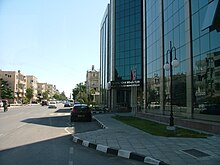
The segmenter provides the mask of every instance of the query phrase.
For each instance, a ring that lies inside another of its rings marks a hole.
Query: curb
[[[143,162],[148,164],[155,165],[170,165],[162,161],[157,160],[148,156],[146,156],[133,152],[121,149],[117,149],[109,147],[104,145],[91,143],[89,141],[83,140],[78,137],[73,135],[73,142],[96,150],[99,151],[109,154],[125,158],[134,160]],[[100,124],[101,128],[106,129],[108,129],[108,127],[103,124],[103,123],[93,116],[94,119]]]
[[[101,127],[101,128],[106,129],[108,129],[108,127],[106,126],[99,120],[94,116],[93,117],[98,123]]]
[[[82,145],[86,147],[91,148],[98,151],[113,155],[121,157],[138,161],[143,161],[141,162],[147,163],[153,165],[170,165],[162,161],[157,160],[153,158],[136,153],[129,151],[121,149],[117,149],[111,148],[107,146],[99,144],[90,143],[90,142],[85,140],[81,140],[79,137],[73,136],[73,142],[77,143],[78,144]]]

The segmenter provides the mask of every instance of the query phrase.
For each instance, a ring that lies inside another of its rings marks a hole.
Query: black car
[[[70,102],[65,102],[64,105],[64,107],[71,107],[71,106]]]
[[[42,106],[48,106],[48,101],[46,100],[42,100],[41,103]]]
[[[91,122],[92,120],[92,115],[91,110],[88,105],[84,104],[74,104],[74,106],[71,111],[71,122],[79,121],[80,120],[87,121]]]

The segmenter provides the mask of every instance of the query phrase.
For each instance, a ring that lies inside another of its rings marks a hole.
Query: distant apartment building
[[[46,89],[49,93],[48,92],[48,96],[49,98],[54,96],[56,90],[56,86],[52,84],[47,84]]]
[[[10,102],[13,103],[21,103],[23,98],[25,95],[27,87],[27,79],[25,75],[20,72],[20,70],[16,71],[6,71],[0,70],[0,78],[1,78],[6,81],[7,81],[9,86],[12,90],[14,95],[14,99],[11,99]]]
[[[59,92],[56,88],[56,85],[44,83],[37,83],[37,89],[38,97],[39,99],[43,99],[43,93],[47,92],[48,90],[48,98],[52,98],[55,94],[59,94]]]
[[[93,102],[99,103],[99,99],[100,85],[99,86],[100,82],[100,72],[94,68],[94,66],[93,64],[91,70],[88,70],[86,76],[86,87],[87,93],[93,92],[92,93],[93,97]]]
[[[26,77],[27,81],[27,88],[31,88],[33,91],[33,101],[36,101],[38,97],[38,85],[37,78],[35,76],[31,75],[27,75]]]
[[[38,97],[42,99],[43,97],[43,93],[46,92],[47,83],[37,83],[37,89]]]
[[[10,103],[22,103],[26,93],[26,89],[29,88],[33,89],[33,97],[32,101],[38,101],[42,99],[43,99],[43,93],[47,91],[48,91],[48,98],[52,98],[55,94],[59,94],[59,92],[56,88],[56,85],[44,83],[38,83],[38,78],[33,75],[26,75],[22,74],[20,70],[16,71],[4,71],[0,69],[0,79],[2,79],[7,82],[13,93],[14,99],[9,99]]]

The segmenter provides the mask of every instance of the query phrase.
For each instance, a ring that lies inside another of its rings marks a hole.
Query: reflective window
[[[198,32],[200,32],[199,19],[199,14],[197,13],[193,15],[192,18],[192,28],[193,26],[192,31],[192,38],[194,39],[198,38],[200,33]]]
[[[220,47],[220,33],[215,30],[211,32],[210,35],[210,49],[212,50]]]
[[[138,67],[142,60],[141,58],[136,58],[142,56],[142,35],[141,31],[142,27],[141,20],[141,0],[138,0],[134,1],[127,1],[117,2],[116,0],[116,38],[115,36],[116,44],[116,53],[115,58],[116,56],[115,66],[117,69],[115,70],[116,80],[130,80],[130,72],[131,68],[135,66]],[[141,79],[142,71],[143,70],[139,69],[137,74],[139,79]]]
[[[220,36],[220,33],[215,30],[210,32],[208,27],[213,24],[213,12],[215,12],[215,7],[209,7],[216,3],[215,0],[208,4],[209,0],[199,0],[199,9],[196,5],[195,2],[191,1],[192,11],[193,16],[192,17],[193,53],[193,83],[194,91],[193,89],[194,103],[194,113],[217,115],[219,112],[216,107],[220,106],[219,103],[220,97],[220,91],[218,87],[218,83],[220,82],[220,74],[219,70],[218,61],[220,58],[220,44],[219,40]],[[197,9],[196,13],[195,14],[194,9]]]
[[[214,21],[214,17],[217,10],[218,2],[218,0],[216,0],[212,1],[211,3],[209,3],[207,8],[205,17],[204,18],[202,29],[203,30],[210,27],[212,24],[213,26]]]
[[[202,54],[203,53],[204,53],[210,50],[209,45],[209,34],[207,34],[203,36],[200,38],[201,50],[200,48]]]

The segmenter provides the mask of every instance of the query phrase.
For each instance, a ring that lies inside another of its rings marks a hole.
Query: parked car
[[[50,101],[48,105],[48,108],[57,108],[56,101]]]
[[[71,106],[70,102],[66,101],[64,104],[64,107],[71,107]]]
[[[220,104],[216,104],[206,103],[202,103],[204,104],[199,104],[199,109],[201,114],[205,114],[216,115],[220,115]]]
[[[48,106],[48,101],[46,100],[42,100],[41,103],[42,106]]]
[[[160,107],[160,106],[159,102],[151,102],[148,107],[151,109],[159,109]]]
[[[84,104],[75,104],[71,111],[71,122],[80,121],[78,120],[83,120],[91,122],[92,120],[92,115],[91,110],[88,105]]]

